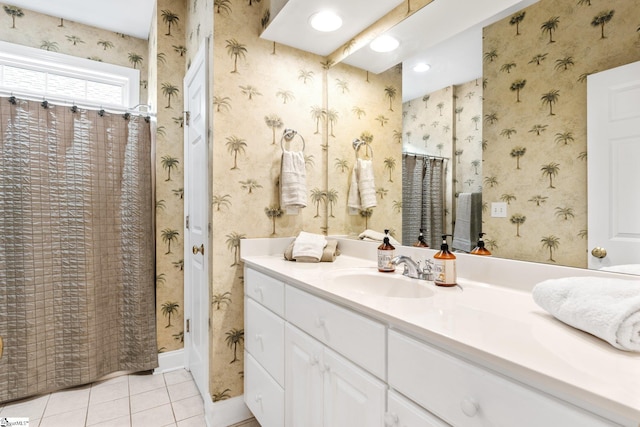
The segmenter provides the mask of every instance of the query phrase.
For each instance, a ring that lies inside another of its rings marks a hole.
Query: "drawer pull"
[[[462,400],[461,405],[462,412],[467,416],[470,417],[474,417],[477,413],[479,409],[479,407],[478,402],[474,399],[470,397],[466,397]]]
[[[318,317],[316,320],[316,326],[320,328],[324,327],[325,325],[325,319],[322,317]]]
[[[255,291],[255,294],[259,295],[260,299],[264,298],[263,297],[263,292],[262,287],[256,287],[254,293]]]
[[[258,341],[262,342],[263,336],[262,338],[262,334],[256,334],[255,336],[255,340]]]
[[[392,427],[398,425],[399,419],[398,415],[395,413],[386,413],[384,417],[384,422],[386,427]]]
[[[255,402],[257,403],[261,403],[262,401],[262,396],[259,394],[255,396]]]

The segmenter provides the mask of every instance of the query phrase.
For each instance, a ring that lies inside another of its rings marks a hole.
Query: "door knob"
[[[594,257],[602,259],[602,258],[606,257],[607,253],[606,249],[601,247],[595,247],[591,252],[591,253]]]
[[[200,248],[195,245],[192,247],[192,251],[194,255],[197,255],[198,253],[202,253],[200,254],[204,255],[204,244],[201,244]]]

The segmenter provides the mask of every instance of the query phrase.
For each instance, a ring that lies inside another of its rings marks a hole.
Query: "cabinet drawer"
[[[603,420],[576,407],[570,406],[542,393],[506,379],[496,374],[457,358],[430,346],[390,330],[389,335],[389,385],[449,423],[458,426],[552,426],[601,426],[612,425]]]
[[[385,416],[385,427],[449,427],[449,425],[424,409],[415,404],[393,390],[389,390],[388,397],[387,413]]]
[[[245,295],[250,297],[264,306],[268,308],[279,316],[284,317],[284,283],[266,275],[249,268],[245,268]]]
[[[286,319],[290,322],[336,351],[380,378],[385,379],[385,326],[339,306],[287,285],[286,290]]]
[[[256,302],[249,298],[245,298],[245,347],[249,352],[281,386],[284,386],[284,320],[274,314]]]
[[[244,399],[246,404],[262,427],[282,427],[284,424],[284,391],[257,362],[252,356],[245,351],[244,394]]]

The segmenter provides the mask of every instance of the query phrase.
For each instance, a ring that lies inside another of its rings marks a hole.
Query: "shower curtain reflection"
[[[0,97],[0,304],[0,334],[4,339],[4,354],[0,363],[0,402],[91,382],[111,372],[148,370],[157,366],[154,287],[154,258],[150,122],[144,117],[114,114],[15,99]]]
[[[402,245],[412,245],[417,239],[420,229],[424,229],[424,238],[432,249],[440,246],[440,239],[445,229],[444,224],[445,214],[444,209],[445,181],[444,176],[445,172],[444,163],[445,159],[404,153],[403,158],[403,171],[402,241]]]

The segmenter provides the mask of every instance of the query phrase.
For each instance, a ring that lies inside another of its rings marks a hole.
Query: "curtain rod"
[[[404,155],[408,155],[416,157],[421,157],[426,158],[437,159],[448,160],[451,158],[446,157],[430,155],[431,154],[424,154],[409,152],[405,152],[401,153]]]
[[[100,105],[88,103],[78,103],[71,99],[71,101],[53,97],[53,98],[44,96],[40,97],[26,94],[18,92],[8,91],[0,89],[0,96],[4,96],[8,98],[13,97],[24,100],[39,102],[45,102],[61,106],[75,107],[92,110],[100,110],[116,114],[133,113],[150,116],[155,118],[157,114],[146,111],[140,111],[139,107],[146,107],[148,111],[151,107],[147,104],[138,104],[130,108],[122,108],[110,106],[104,107]]]

